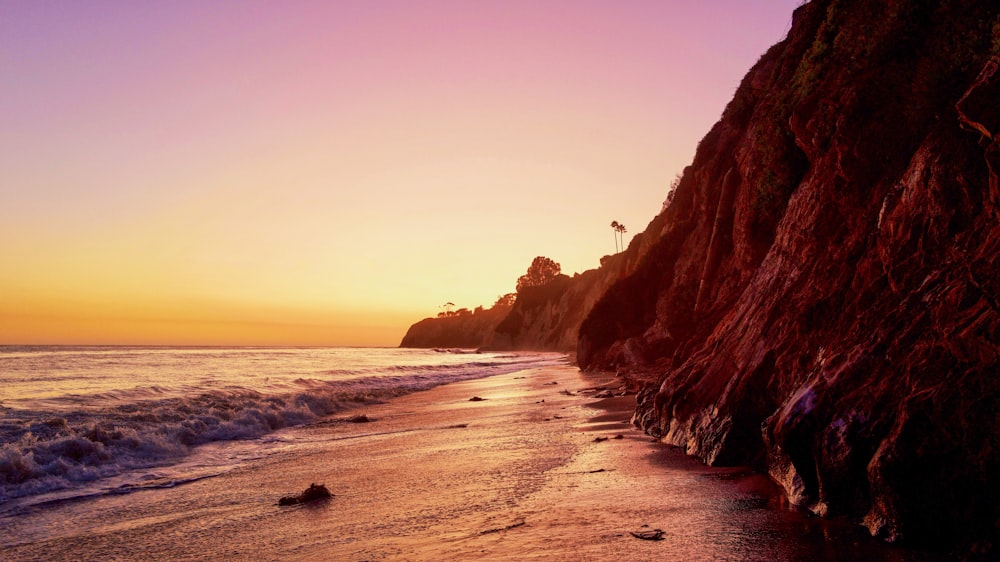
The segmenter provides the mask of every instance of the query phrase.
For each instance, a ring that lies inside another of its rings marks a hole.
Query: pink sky
[[[445,301],[472,308],[509,291],[536,255],[549,256],[571,274],[598,266],[600,257],[615,250],[610,221],[626,223],[631,238],[657,213],[673,178],[690,162],[697,143],[719,116],[743,75],[767,47],[784,37],[798,1],[542,1],[54,2],[6,2],[0,14],[0,327],[0,343],[155,343],[396,345],[410,323],[436,313]]]

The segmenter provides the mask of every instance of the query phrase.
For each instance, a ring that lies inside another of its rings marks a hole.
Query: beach
[[[6,560],[457,560],[480,559],[615,560],[922,560],[931,558],[877,544],[854,525],[810,518],[788,508],[767,478],[742,469],[712,469],[634,430],[629,423],[634,396],[595,397],[603,389],[617,395],[620,381],[608,376],[585,374],[570,366],[555,366],[453,383],[342,413],[313,424],[275,432],[258,456],[224,473],[117,495],[75,499],[7,519],[0,535]],[[279,498],[300,493],[313,483],[326,485],[333,498],[294,506],[278,506]],[[206,444],[198,454],[230,454],[244,442]]]

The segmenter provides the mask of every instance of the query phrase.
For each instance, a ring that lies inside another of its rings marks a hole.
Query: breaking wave
[[[264,391],[236,386],[221,388],[186,388],[182,395],[155,387],[138,388],[85,396],[74,395],[43,401],[35,408],[0,408],[0,504],[8,500],[70,488],[117,476],[127,471],[174,464],[189,454],[192,448],[209,442],[256,439],[279,429],[311,423],[336,412],[448,383],[559,363],[563,360],[550,355],[528,355],[519,359],[508,357],[450,365],[384,366],[377,375],[335,380],[298,378]]]

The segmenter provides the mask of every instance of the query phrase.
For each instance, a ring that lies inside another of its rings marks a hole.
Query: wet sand
[[[933,558],[883,546],[867,538],[858,526],[809,518],[786,507],[768,479],[738,469],[711,469],[631,428],[627,423],[635,397],[595,398],[594,386],[618,387],[612,378],[583,374],[573,367],[554,367],[452,384],[367,407],[310,427],[290,429],[277,434],[257,458],[227,472],[177,486],[68,502],[6,519],[0,537],[5,559],[155,560],[466,560],[470,559],[629,560],[926,560]],[[326,484],[334,498],[306,505],[278,507],[279,497],[300,493],[312,483]],[[226,447],[246,447],[238,443],[200,450],[199,455],[223,454]],[[351,424],[346,418],[362,412],[375,421]],[[632,535],[658,531],[663,540],[643,540]]]

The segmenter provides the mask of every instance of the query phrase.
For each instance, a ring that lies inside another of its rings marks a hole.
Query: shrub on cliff
[[[535,258],[525,274],[518,279],[516,287],[516,293],[521,294],[524,288],[544,285],[555,279],[561,272],[561,265],[547,257],[539,256]]]

